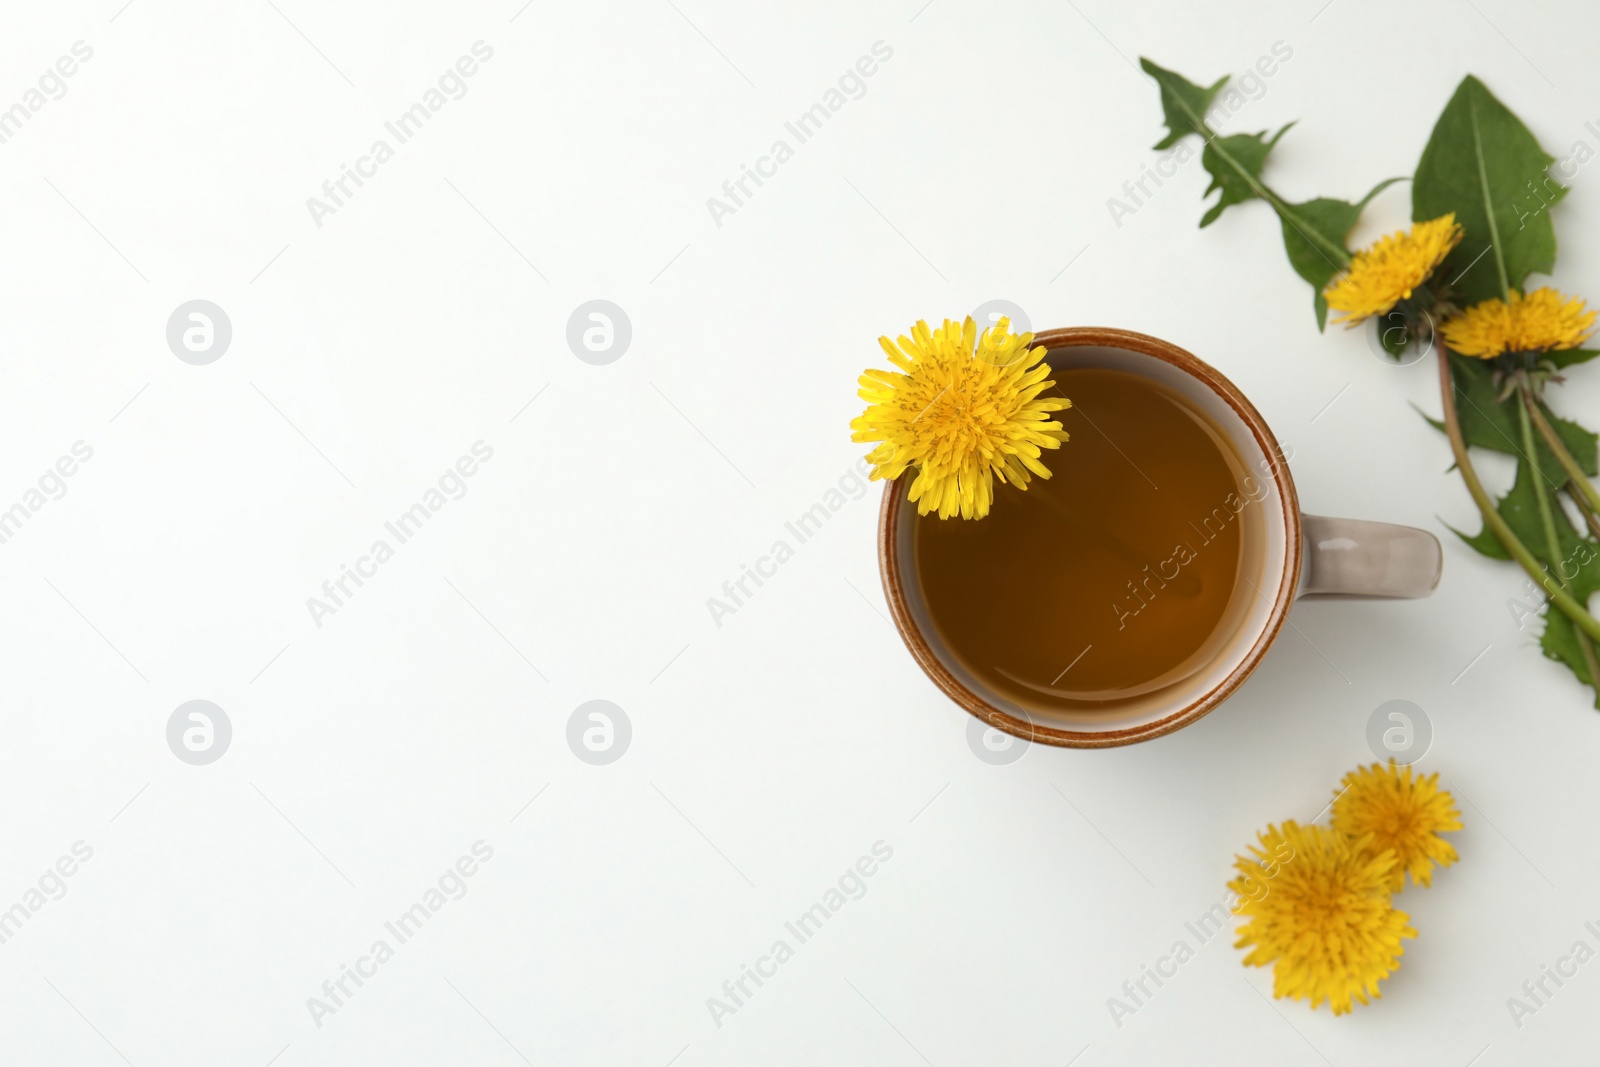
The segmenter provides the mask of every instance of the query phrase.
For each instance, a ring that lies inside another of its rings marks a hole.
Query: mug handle
[[[1305,551],[1299,595],[1344,595],[1410,599],[1428,597],[1437,586],[1442,572],[1442,548],[1436,536],[1419,528],[1360,520],[1307,515],[1302,516]]]

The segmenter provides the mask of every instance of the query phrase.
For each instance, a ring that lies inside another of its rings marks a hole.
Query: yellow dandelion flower
[[[1388,890],[1389,872],[1395,861],[1393,853],[1372,854],[1370,839],[1351,839],[1326,827],[1302,826],[1291,820],[1259,834],[1260,847],[1250,847],[1255,858],[1236,857],[1235,867],[1241,874],[1228,885],[1240,897],[1233,912],[1250,920],[1239,928],[1238,948],[1254,947],[1244,960],[1246,966],[1273,966],[1274,997],[1309,1000],[1313,1009],[1328,1000],[1335,1015],[1351,1012],[1353,1002],[1380,997],[1379,982],[1397,969],[1403,950],[1400,939],[1416,937],[1406,914],[1393,908]]]
[[[1355,254],[1349,266],[1331,281],[1324,291],[1328,306],[1341,314],[1334,320],[1352,326],[1374,316],[1385,314],[1427,280],[1464,236],[1452,213],[1436,219],[1414,224],[1410,231],[1398,231],[1382,238],[1369,248]]]
[[[1437,788],[1437,775],[1413,775],[1411,766],[1397,767],[1392,759],[1387,765],[1375,763],[1348,773],[1341,782],[1343,788],[1333,804],[1332,822],[1334,829],[1351,838],[1371,838],[1373,851],[1392,850],[1397,860],[1389,874],[1391,892],[1401,891],[1407,872],[1415,884],[1430,886],[1434,866],[1446,867],[1458,861],[1457,851],[1438,834],[1463,828],[1451,793]]]
[[[1490,359],[1506,352],[1535,352],[1576,348],[1593,335],[1598,312],[1586,309],[1585,302],[1577,297],[1568,298],[1550,287],[1542,287],[1524,295],[1512,290],[1509,301],[1494,299],[1486,300],[1447,320],[1441,328],[1447,346],[1458,354]]]
[[[918,469],[908,495],[922,515],[937,510],[939,517],[983,518],[991,507],[994,477],[1026,490],[1031,473],[1047,479],[1051,474],[1040,460],[1042,448],[1056,449],[1068,436],[1059,422],[1051,421],[1049,414],[1071,406],[1066,399],[1040,399],[1040,394],[1054,385],[1042,349],[1030,348],[1033,334],[1012,335],[1006,318],[980,336],[970,316],[960,325],[948,320],[936,331],[921,321],[895,345],[885,336],[879,342],[898,371],[873,369],[860,376],[858,395],[870,405],[851,425],[854,442],[882,442],[868,454],[873,479],[896,478],[912,466]]]

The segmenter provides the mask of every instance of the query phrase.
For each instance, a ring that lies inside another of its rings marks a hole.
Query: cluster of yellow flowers
[[[869,455],[873,479],[895,479],[910,468],[917,471],[908,495],[922,514],[983,518],[993,502],[995,478],[1025,490],[1032,476],[1049,478],[1041,451],[1058,448],[1068,435],[1051,414],[1071,406],[1067,398],[1047,399],[1043,394],[1054,387],[1042,348],[1032,347],[1032,333],[1011,334],[1006,318],[981,333],[970,316],[959,324],[947,319],[937,330],[920,320],[906,337],[878,339],[894,368],[869,370],[859,378],[859,395],[869,407],[851,423],[853,441],[876,443]],[[1434,306],[1441,293],[1430,289],[1442,264],[1464,237],[1452,213],[1386,236],[1357,254],[1323,291],[1336,320],[1350,326],[1390,313],[1405,300]],[[1547,287],[1481,302],[1446,317],[1437,330],[1444,344],[1457,354],[1488,359],[1507,354],[1536,354],[1577,348],[1593,335],[1600,312],[1588,310],[1582,300]]]
[[[1445,345],[1458,354],[1487,359],[1510,353],[1536,353],[1577,348],[1593,335],[1599,312],[1587,310],[1583,299],[1567,297],[1552,288],[1543,287],[1526,294],[1511,291],[1508,299],[1490,298],[1447,318],[1439,327]],[[1335,320],[1353,326],[1372,317],[1387,314],[1430,280],[1464,234],[1451,213],[1440,218],[1416,223],[1410,230],[1390,234],[1354,256],[1347,268],[1332,280],[1323,293],[1330,308],[1339,313]]]
[[[1250,947],[1245,966],[1273,966],[1274,997],[1309,1000],[1313,1009],[1327,1000],[1336,1016],[1381,995],[1377,984],[1396,970],[1404,950],[1400,941],[1417,937],[1407,914],[1394,908],[1392,896],[1403,889],[1407,875],[1415,885],[1430,886],[1435,865],[1445,867],[1457,862],[1457,852],[1438,834],[1462,828],[1451,794],[1437,787],[1437,774],[1424,777],[1393,763],[1373,764],[1347,774],[1332,805],[1332,827],[1303,826],[1292,820],[1260,832],[1251,857],[1236,856],[1237,877],[1228,886],[1240,898],[1233,911],[1249,920],[1240,927],[1236,948]]]

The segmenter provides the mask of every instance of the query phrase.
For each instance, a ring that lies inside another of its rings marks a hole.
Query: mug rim
[[[895,627],[920,668],[949,697],[974,716],[996,728],[1023,739],[1062,747],[1096,748],[1120,746],[1162,736],[1198,720],[1224,701],[1252,674],[1280,632],[1298,590],[1304,552],[1302,522],[1297,493],[1286,463],[1273,463],[1272,472],[1285,522],[1285,570],[1266,622],[1235,669],[1198,698],[1152,722],[1114,730],[1098,731],[1072,730],[1034,723],[995,706],[956,676],[937,656],[910,611],[905,591],[897,533],[900,510],[906,504],[905,489],[910,471],[886,484],[878,525],[880,576]],[[1235,412],[1250,431],[1265,456],[1282,456],[1277,439],[1258,410],[1227,377],[1183,348],[1153,336],[1113,327],[1064,327],[1037,332],[1029,348],[1062,349],[1080,347],[1102,347],[1128,351],[1165,361],[1207,386]]]

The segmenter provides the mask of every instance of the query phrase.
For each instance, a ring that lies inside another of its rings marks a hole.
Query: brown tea
[[[913,546],[916,575],[933,627],[954,658],[985,687],[1027,709],[1081,711],[1108,708],[1176,684],[1209,666],[1244,614],[1255,591],[1239,575],[1261,540],[1251,532],[1271,483],[1253,478],[1227,437],[1182,396],[1147,378],[1108,368],[1068,368],[1051,375],[1073,406],[1057,415],[1071,439],[1042,457],[1053,477],[1033,480],[1026,491],[999,485],[991,512],[981,521],[916,517]]]

